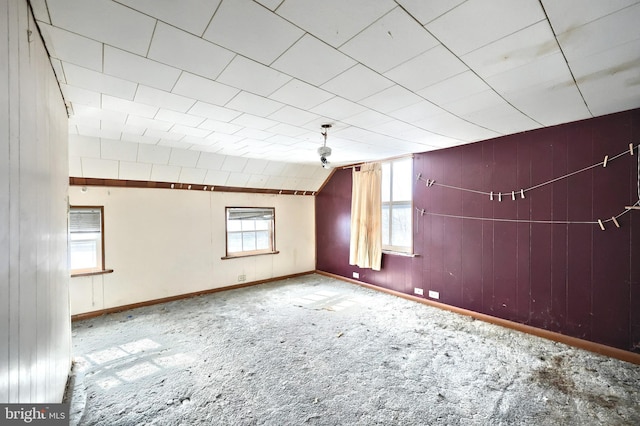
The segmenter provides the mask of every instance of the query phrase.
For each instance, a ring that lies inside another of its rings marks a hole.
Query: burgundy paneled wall
[[[637,200],[638,150],[609,162],[606,168],[600,166],[525,193],[525,198],[511,199],[511,193],[581,169],[628,150],[629,143],[640,144],[640,109],[514,135],[448,149],[417,154],[414,158],[414,173],[443,184],[483,191],[509,193],[499,201],[484,195],[437,186],[427,187],[422,181],[414,182],[414,205],[428,214],[414,214],[414,250],[419,256],[412,258],[384,254],[381,272],[367,270],[348,265],[351,189],[351,170],[338,170],[318,195],[316,201],[317,245],[317,269],[350,278],[353,272],[359,272],[361,281],[410,294],[415,287],[440,292],[440,302],[623,349],[640,352],[640,211],[632,211],[619,218],[620,228],[608,221],[603,232],[598,225],[577,223],[567,224],[534,223],[547,220],[577,222],[609,219]],[[524,222],[509,222],[453,217],[449,216],[519,220]]]

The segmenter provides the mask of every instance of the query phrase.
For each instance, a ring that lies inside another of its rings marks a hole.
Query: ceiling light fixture
[[[328,130],[333,125],[329,124],[322,124],[321,126],[323,130],[321,133],[324,138],[324,143],[322,147],[318,148],[317,152],[320,157],[320,160],[323,168],[327,169],[330,168],[330,164],[326,157],[330,156],[332,151],[331,148],[326,146]]]

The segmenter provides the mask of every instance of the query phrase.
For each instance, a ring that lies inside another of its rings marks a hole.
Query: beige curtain
[[[370,268],[379,272],[381,267],[382,247],[381,224],[381,189],[382,169],[380,163],[369,163],[361,166],[358,172],[354,167],[353,172],[351,218],[350,254],[349,264],[364,268]]]

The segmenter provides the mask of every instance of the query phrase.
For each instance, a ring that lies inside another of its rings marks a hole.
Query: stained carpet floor
[[[318,275],[309,275],[296,278],[112,314],[73,323],[74,381],[71,396],[72,424],[87,425],[549,425],[640,425],[640,367],[448,312]]]

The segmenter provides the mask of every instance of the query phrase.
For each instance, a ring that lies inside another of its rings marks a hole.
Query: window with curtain
[[[382,244],[381,231],[381,163],[369,163],[361,165],[358,170],[354,168],[352,174],[352,194],[351,213],[350,248],[349,264],[362,268],[381,269]]]
[[[78,274],[103,271],[104,263],[103,212],[103,207],[70,207],[69,224],[69,263],[71,274]]]
[[[256,208],[226,207],[226,257],[233,257],[271,253],[275,253],[275,208]]]
[[[412,232],[412,216],[413,161],[412,157],[408,157],[383,163],[382,168],[382,246],[383,250],[406,253],[412,253],[413,249]]]

